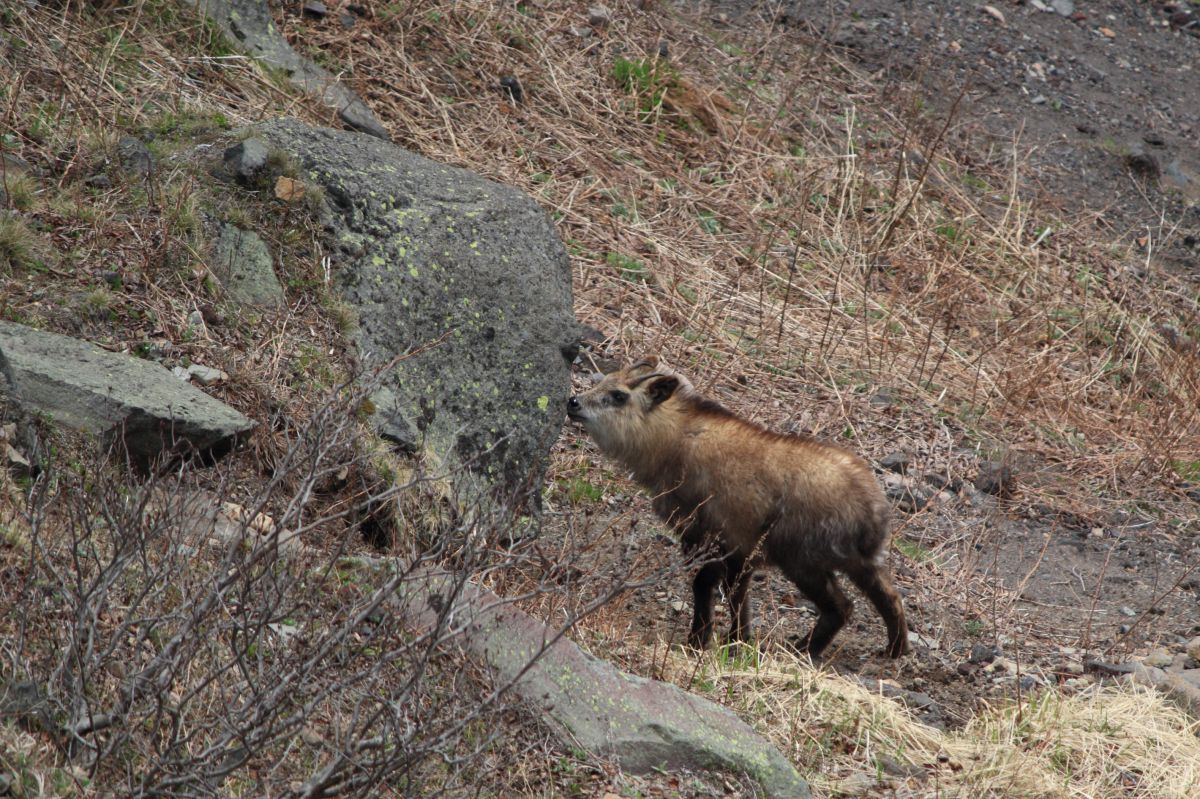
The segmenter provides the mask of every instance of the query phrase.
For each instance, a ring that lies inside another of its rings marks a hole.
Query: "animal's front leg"
[[[688,639],[688,645],[695,649],[705,649],[711,640],[713,629],[713,617],[715,589],[725,578],[726,570],[725,563],[720,560],[705,562],[700,568],[693,581],[693,594],[694,610],[692,626]]]

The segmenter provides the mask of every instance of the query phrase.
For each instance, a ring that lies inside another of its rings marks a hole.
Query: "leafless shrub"
[[[234,486],[234,467],[198,471],[184,462],[137,479],[109,459],[53,462],[28,489],[19,562],[13,564],[1,625],[8,635],[0,683],[33,682],[51,707],[49,729],[63,756],[87,773],[78,787],[125,785],[132,796],[200,797],[249,791],[280,796],[327,797],[366,792],[385,784],[406,795],[434,795],[452,789],[461,770],[475,765],[493,743],[506,690],[455,658],[453,601],[467,582],[515,568],[527,557],[511,544],[513,522],[505,508],[481,503],[433,547],[407,558],[352,557],[363,549],[348,521],[365,506],[386,503],[428,477],[413,475],[408,483],[336,503],[318,501],[322,485],[364,465],[353,413],[355,398],[342,396],[317,409],[310,423],[287,432],[291,444],[260,487]],[[416,629],[406,611],[408,580],[432,564],[451,565],[434,624]],[[554,580],[526,583],[527,597],[563,587]],[[593,594],[592,609],[623,587]]]

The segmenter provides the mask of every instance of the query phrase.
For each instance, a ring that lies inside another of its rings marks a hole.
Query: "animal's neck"
[[[673,434],[641,436],[614,454],[619,461],[632,472],[636,480],[645,487],[656,493],[672,489],[678,485],[683,476],[683,464],[680,451],[682,444],[676,430],[671,430]]]

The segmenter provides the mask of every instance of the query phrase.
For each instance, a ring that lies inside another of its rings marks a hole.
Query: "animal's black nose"
[[[580,405],[578,397],[574,396],[571,396],[568,401],[568,411],[575,411],[579,409]]]

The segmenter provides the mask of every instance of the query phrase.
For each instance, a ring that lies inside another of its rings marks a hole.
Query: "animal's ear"
[[[649,371],[653,371],[658,366],[659,360],[657,356],[651,355],[643,358],[637,361],[627,368],[631,372],[637,370],[645,369]]]
[[[673,376],[661,376],[649,383],[646,390],[648,395],[651,399],[652,406],[656,405],[664,401],[674,394],[679,386],[679,381],[677,377]]]

